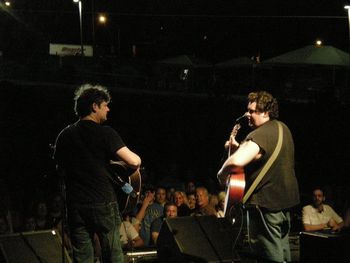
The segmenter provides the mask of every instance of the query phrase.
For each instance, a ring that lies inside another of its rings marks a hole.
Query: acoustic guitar
[[[140,197],[142,180],[141,176],[140,169],[135,170],[127,167],[121,162],[115,162],[111,161],[109,169],[111,176],[111,180],[114,186],[115,191],[117,196],[117,201],[121,212],[128,212],[133,210],[136,206],[139,201]]]
[[[226,176],[226,182],[225,188],[226,188],[225,206],[224,212],[225,216],[231,216],[231,210],[237,205],[241,203],[244,195],[245,185],[246,184],[245,180],[245,176],[243,167],[233,167],[227,174],[222,176]],[[234,127],[230,135],[230,141],[232,141],[236,136],[241,126],[238,122]],[[232,156],[231,155],[231,147],[229,144],[228,157]],[[218,178],[220,182],[224,182],[225,178]]]

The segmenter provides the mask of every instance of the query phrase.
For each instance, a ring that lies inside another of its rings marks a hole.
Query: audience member
[[[151,226],[151,235],[153,243],[153,244],[157,244],[157,239],[159,235],[160,230],[164,220],[164,218],[170,218],[177,217],[178,215],[178,208],[176,204],[172,203],[166,203],[164,207],[164,216],[162,216],[154,220]]]
[[[216,194],[212,193],[213,194],[209,194],[209,201],[210,205],[216,209],[218,205],[219,202],[218,197]]]
[[[136,217],[132,217],[130,221],[131,223],[134,227],[136,231],[140,234],[141,228],[141,223]]]
[[[137,232],[139,234],[140,234],[141,224],[141,222],[134,216],[133,212],[128,212],[123,215],[124,220],[130,222],[134,228]]]
[[[164,207],[165,204],[167,200],[166,199],[166,189],[163,187],[159,187],[161,186],[157,187],[156,192],[155,199],[156,203],[162,205]]]
[[[142,204],[141,208],[139,210],[136,215],[136,219],[137,219],[141,222],[141,226],[140,235],[144,242],[145,246],[151,245],[151,237],[150,228],[153,221],[157,218],[163,215],[163,206],[166,199],[166,191],[163,187],[159,187],[156,189],[156,193],[152,192],[147,192]],[[154,200],[154,195],[155,197],[155,203]]]
[[[304,206],[302,210],[302,220],[305,231],[317,231],[326,229],[330,229],[333,231],[338,231],[343,227],[344,223],[341,217],[333,210],[331,206],[324,204],[325,200],[325,196],[323,191],[319,188],[315,188],[313,192],[313,203],[310,205]]]
[[[192,180],[188,180],[186,183],[185,187],[185,191],[187,194],[190,193],[194,193],[196,190],[196,186],[194,181]]]
[[[119,229],[121,246],[123,250],[130,250],[128,249],[143,247],[144,243],[139,234],[140,232],[140,225],[139,221],[132,216],[132,212],[127,212],[122,215],[122,222]],[[94,262],[97,263],[102,262],[102,256],[101,243],[97,234],[95,232],[93,239],[94,258]],[[135,223],[136,220],[139,223]]]
[[[121,242],[123,249],[136,248],[144,246],[144,242],[143,241],[139,235],[139,233],[134,227],[130,221],[124,216],[123,217],[123,221],[121,225],[120,226],[120,234]]]
[[[216,206],[217,216],[218,218],[222,218],[225,217],[224,211],[225,207],[225,203],[226,193],[225,191],[221,191],[220,193],[219,191],[218,198],[218,205]]]
[[[187,193],[188,205],[190,209],[191,213],[191,215],[194,211],[196,207],[196,201],[195,192],[189,192],[191,193]]]
[[[175,203],[177,207],[177,216],[189,216],[191,213],[191,211],[189,207],[188,206],[188,202],[187,197],[185,193],[185,192],[180,191],[176,191],[174,194],[175,199]]]
[[[175,188],[173,187],[168,187],[166,190],[166,201],[169,202],[174,202],[174,198]]]
[[[195,212],[194,211],[193,215],[215,215],[216,217],[216,212],[214,207],[209,203],[209,195],[208,190],[204,187],[197,187],[196,190],[196,200],[197,206]]]
[[[141,222],[141,226],[145,216],[146,212],[148,208],[151,204],[153,204],[155,197],[155,192],[153,191],[147,190],[142,200],[141,199],[141,203],[136,212],[136,216],[135,217],[137,221]]]
[[[41,230],[50,229],[52,226],[48,219],[48,211],[47,206],[45,201],[40,201],[35,205],[34,210],[34,217],[36,225],[36,230]]]

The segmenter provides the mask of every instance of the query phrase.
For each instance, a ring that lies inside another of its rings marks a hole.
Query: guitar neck
[[[229,144],[228,153],[228,157],[229,157],[233,154],[232,150],[232,146],[233,146],[232,142],[236,140],[235,139],[239,129],[241,128],[241,126],[238,122],[237,124],[235,124],[230,135],[229,142],[230,142]]]

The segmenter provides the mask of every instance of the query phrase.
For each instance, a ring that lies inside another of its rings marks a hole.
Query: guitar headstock
[[[232,137],[235,137],[236,136],[238,132],[241,127],[241,124],[240,123],[236,123],[233,128],[231,134]]]

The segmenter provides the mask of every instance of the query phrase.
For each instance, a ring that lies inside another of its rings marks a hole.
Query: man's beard
[[[323,203],[321,202],[316,202],[318,203],[314,202],[313,207],[314,205],[314,208],[318,210],[320,212],[324,211],[323,210]]]

